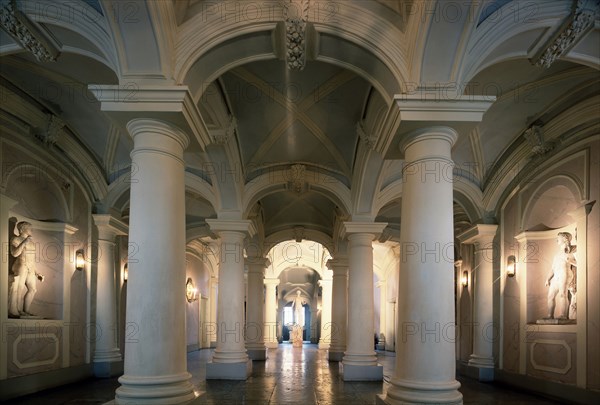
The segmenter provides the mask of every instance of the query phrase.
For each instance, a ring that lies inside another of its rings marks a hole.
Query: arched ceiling
[[[187,86],[201,122],[213,143],[191,148],[185,153],[188,223],[199,223],[226,210],[243,218],[259,211],[264,239],[299,226],[335,242],[336,221],[351,219],[358,214],[399,225],[402,162],[398,153],[397,108],[393,95],[404,92],[437,92],[445,96],[474,95],[497,97],[480,124],[467,133],[461,133],[452,153],[462,197],[474,206],[460,202],[472,217],[484,209],[479,205],[489,188],[490,175],[525,141],[522,133],[533,124],[541,125],[599,92],[600,33],[596,3],[591,0],[528,2],[538,10],[533,21],[515,19],[514,10],[524,4],[508,0],[465,3],[406,0],[351,0],[340,2],[310,2],[306,42],[307,66],[301,71],[286,68],[284,20],[281,4],[247,2],[196,0],[130,2],[138,8],[111,8],[111,1],[76,1],[79,19],[63,20],[41,12],[37,4],[48,5],[51,1],[19,2],[22,12],[57,40],[60,53],[56,62],[40,62],[4,29],[0,31],[0,82],[3,93],[17,94],[18,103],[4,103],[0,108],[25,124],[32,122],[33,109],[65,120],[69,138],[59,142],[55,152],[66,151],[76,143],[80,159],[90,163],[100,174],[97,179],[111,196],[97,192],[96,200],[113,201],[126,208],[126,187],[114,186],[128,176],[132,141],[120,123],[103,113],[87,87],[119,83],[129,96],[146,86]],[[546,68],[534,65],[578,11],[596,11],[591,27],[573,38],[573,43]],[[462,15],[453,22],[447,4],[452,3]],[[252,14],[249,4],[262,7],[260,15]],[[128,24],[127,18],[137,18],[138,24]],[[22,102],[30,107],[14,110]]]

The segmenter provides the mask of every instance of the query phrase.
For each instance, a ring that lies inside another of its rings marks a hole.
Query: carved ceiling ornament
[[[289,179],[290,177],[289,185],[292,191],[297,192],[295,193],[300,193],[304,190],[305,186],[306,170],[306,166],[301,164],[295,164],[290,167],[289,172]]]
[[[293,238],[297,243],[301,243],[304,238],[305,238],[305,233],[304,235],[305,228],[302,226],[295,226],[293,229]]]
[[[535,61],[535,65],[541,67],[548,68],[553,64],[555,60],[567,53],[587,32],[594,24],[597,12],[597,10],[585,9],[586,0],[575,0],[574,11],[568,18],[568,22],[563,25],[555,35],[550,43],[546,45],[545,49],[541,55]]]
[[[524,136],[530,144],[531,148],[531,152],[530,152],[532,156],[540,156],[545,154],[553,149],[554,145],[550,142],[545,142],[542,126],[538,124],[535,124],[530,127],[524,132]]]
[[[19,45],[33,54],[38,61],[45,62],[55,61],[60,53],[57,45],[52,42],[55,42],[49,33],[45,33],[39,28],[24,14],[18,10],[15,1],[11,1],[4,7],[0,9],[0,25]]]
[[[225,145],[234,137],[237,130],[237,119],[232,115],[230,115],[228,125],[226,129],[212,131],[211,135],[213,143],[219,145]]]
[[[371,136],[368,135],[365,131],[363,126],[361,122],[358,122],[356,126],[356,130],[360,140],[363,142],[368,149],[373,150],[375,146],[376,141],[375,137]]]
[[[294,70],[303,70],[306,63],[306,29],[308,18],[308,12],[310,0],[284,0],[283,7],[283,15],[285,19],[286,51],[285,49],[286,61],[289,69]]]
[[[34,136],[43,143],[47,146],[51,146],[55,145],[58,141],[60,137],[62,131],[65,126],[65,122],[60,118],[53,114],[48,114],[46,128],[38,128],[32,131]]]

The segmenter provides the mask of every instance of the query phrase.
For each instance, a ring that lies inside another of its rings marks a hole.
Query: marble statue
[[[30,312],[30,307],[37,290],[36,286],[37,280],[43,282],[44,276],[38,273],[35,268],[34,243],[32,239],[32,225],[28,222],[22,221],[17,224],[16,228],[20,234],[13,236],[10,241],[10,253],[15,259],[14,263],[11,268],[14,278],[9,294],[9,316],[13,317],[36,316]]]
[[[297,290],[297,294],[295,298],[294,296],[293,302],[294,316],[294,324],[301,325],[299,326],[304,326],[304,322],[303,311],[304,311],[303,304],[306,304],[306,302],[301,296],[301,292]]]
[[[571,245],[572,235],[567,232],[559,232],[557,236],[557,243],[559,247],[559,251],[554,257],[551,270],[546,279],[545,285],[549,287],[547,299],[548,311],[547,319],[575,319],[576,315],[576,270],[576,260],[574,255],[575,247]]]

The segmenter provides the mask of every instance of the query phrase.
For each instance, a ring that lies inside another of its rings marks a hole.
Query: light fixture
[[[187,301],[191,303],[192,302],[197,300],[197,289],[194,285],[192,278],[188,278],[186,282],[186,297]]]
[[[508,256],[507,263],[506,272],[508,277],[514,277],[516,273],[516,259],[514,255]]]
[[[80,271],[84,269],[85,265],[85,260],[83,252],[83,250],[79,250],[76,252],[75,265],[76,269]]]
[[[463,287],[467,287],[468,285],[468,271],[464,271],[461,279],[461,283]]]
[[[126,282],[128,281],[128,263],[125,263],[123,270],[123,281]]]

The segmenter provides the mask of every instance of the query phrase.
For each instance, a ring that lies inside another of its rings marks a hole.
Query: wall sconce
[[[468,285],[468,271],[464,271],[461,279],[461,283],[463,287],[467,287]]]
[[[514,255],[508,256],[507,263],[506,272],[508,277],[514,277],[516,273],[516,259]]]
[[[75,268],[80,271],[84,269],[85,265],[85,260],[83,252],[83,250],[79,250],[76,252],[75,263]]]
[[[192,278],[188,278],[186,282],[186,298],[189,303],[193,302],[197,300],[197,289],[194,285]]]
[[[126,282],[128,281],[128,263],[125,263],[123,270],[123,281]]]

